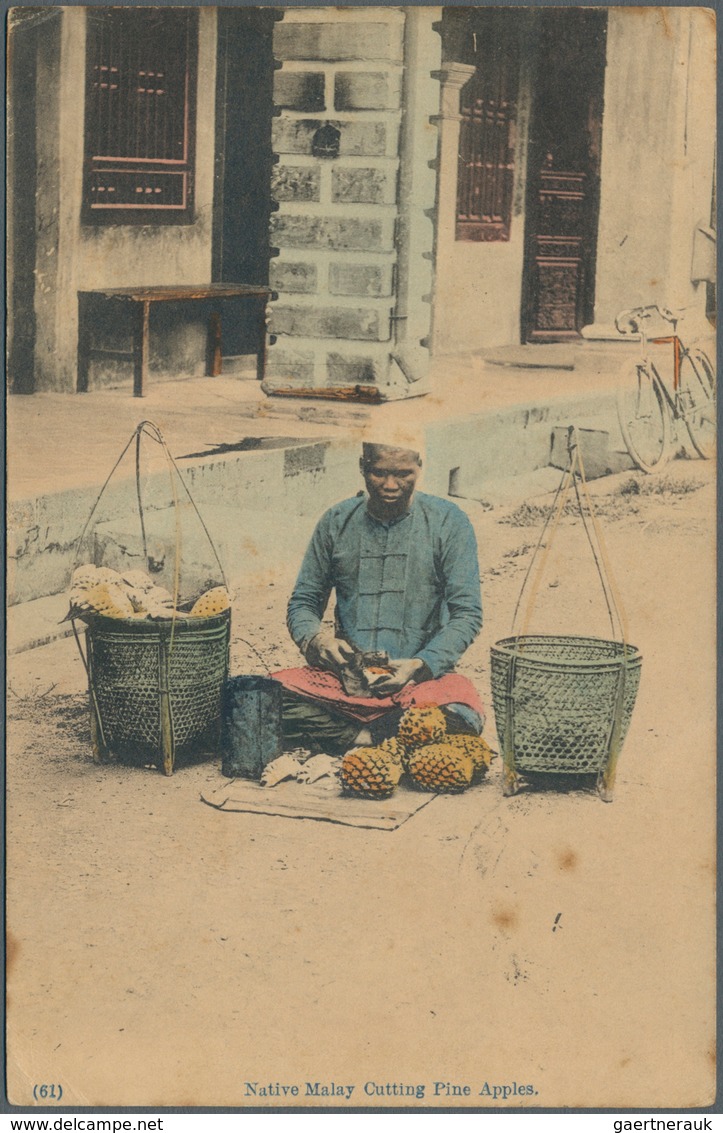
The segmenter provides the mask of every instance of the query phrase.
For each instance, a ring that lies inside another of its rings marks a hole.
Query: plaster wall
[[[478,350],[485,347],[519,342],[522,280],[525,234],[525,190],[531,93],[528,72],[523,68],[518,99],[515,151],[515,178],[510,236],[508,241],[482,242],[455,239],[460,86],[455,93],[454,104],[443,93],[440,118],[441,139],[439,158],[439,187],[434,320],[432,347],[435,356]]]
[[[583,421],[614,435],[615,407],[614,394],[592,394],[565,396],[467,416],[454,421],[442,421],[429,425],[426,434],[426,453],[423,490],[442,496],[448,495],[452,485],[457,484],[457,494],[473,496],[476,486],[537,471],[550,465],[554,429]]]
[[[705,313],[705,287],[690,280],[696,222],[710,219],[715,133],[715,25],[713,13],[703,8],[655,8],[609,8],[601,180],[601,198],[596,277],[595,322],[608,325],[623,308],[655,302],[675,307],[687,307],[697,314]]]
[[[208,528],[230,585],[255,578],[272,580],[277,563],[300,560],[315,523],[326,508],[361,489],[357,440],[309,443],[180,462],[181,475]],[[74,564],[93,560],[111,536],[130,553],[128,565],[142,567],[135,476],[118,473],[107,487],[80,548],[77,543],[99,494],[99,487],[79,488],[11,502],[8,515],[8,606],[66,590]],[[142,482],[142,495],[148,543],[159,540],[165,552],[165,568],[158,581],[172,588],[175,540],[174,501],[162,455],[157,455]],[[178,489],[183,571],[192,573],[213,567],[214,559],[206,538],[183,490]]]
[[[196,108],[196,167],[194,221],[192,225],[81,225],[83,165],[86,14],[85,8],[62,8],[62,24],[59,35],[59,54],[54,54],[51,44],[39,55],[37,93],[53,91],[38,118],[38,146],[44,161],[39,182],[45,186],[38,198],[37,225],[41,238],[38,248],[38,283],[35,300],[38,331],[37,389],[74,391],[76,384],[77,342],[77,291],[116,286],[157,285],[211,281],[211,240],[213,192],[216,43],[216,11],[212,8],[199,8],[199,77]],[[205,331],[201,324],[189,330],[185,350],[198,356],[198,373],[203,373]]]
[[[299,562],[315,524],[327,507],[361,490],[358,437],[351,436],[290,445],[280,440],[278,448],[181,461],[182,477],[205,520],[230,585],[257,580],[265,585],[273,581],[279,563]],[[12,605],[66,591],[73,566],[79,561],[105,561],[117,568],[121,551],[130,558],[123,566],[142,566],[135,477],[118,473],[103,495],[79,554],[78,542],[98,495],[98,487],[78,488],[8,503],[8,605]],[[422,440],[425,456],[422,490],[446,497],[454,484],[456,493],[473,497],[476,486],[542,469],[550,463],[554,428],[584,421],[608,432],[615,417],[613,394],[576,395],[426,423]],[[147,537],[166,551],[160,582],[172,589],[175,546],[175,504],[161,453],[155,465],[148,467],[141,486]],[[213,566],[213,555],[183,492],[179,491],[183,572],[199,579]]]
[[[437,264],[435,323],[433,350],[435,356],[469,352],[493,346],[520,342],[520,307],[524,244],[523,219],[519,214],[513,220],[510,241],[495,243],[463,241],[447,242]]]

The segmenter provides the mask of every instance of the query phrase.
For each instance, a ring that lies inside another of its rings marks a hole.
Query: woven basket
[[[492,697],[497,729],[507,764],[518,772],[601,773],[623,742],[629,726],[640,680],[641,655],[633,645],[591,637],[525,635],[504,639],[491,648]]]
[[[602,535],[588,490],[575,426],[568,427],[568,461],[526,573],[512,619],[512,636],[497,642],[491,649],[492,701],[504,764],[503,793],[511,796],[518,788],[518,773],[597,774],[597,791],[604,801],[611,802],[619,755],[630,724],[638,689],[642,659],[638,649],[628,643],[627,621],[612,573]],[[575,493],[580,519],[595,563],[610,622],[612,639],[585,636],[533,635],[527,633],[547,559],[571,489]],[[522,632],[514,633],[525,592],[527,600]]]
[[[179,615],[151,620],[86,616],[86,657],[73,619],[73,630],[89,681],[93,755],[98,762],[111,753],[132,763],[155,763],[169,776],[173,771],[177,758],[197,752],[220,752],[221,703],[229,666],[231,609],[211,617],[186,617]],[[180,485],[205,533],[225,587],[225,574],[211,537],[158,426],[146,420],[139,423],[99,492],[77,543],[76,566],[90,525],[104,492],[127,452],[135,442],[136,491],[144,557],[150,564],[141,488],[141,442],[146,437],[160,446],[167,462],[175,509],[176,537],[173,606],[178,607],[181,548],[182,544],[178,489]]]
[[[177,758],[202,750],[219,750],[222,694],[228,673],[230,609],[210,618],[146,621],[97,617],[89,621],[86,637],[95,744],[101,754],[112,754],[135,763],[154,763],[169,772]]]

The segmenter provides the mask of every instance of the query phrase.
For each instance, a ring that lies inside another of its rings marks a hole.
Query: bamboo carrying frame
[[[619,754],[628,730],[638,690],[642,659],[638,650],[628,642],[627,625],[585,479],[584,469],[575,429],[568,429],[568,463],[525,576],[513,617],[512,635],[492,646],[491,657],[493,706],[504,762],[503,794],[512,796],[519,787],[519,773],[597,774],[597,789],[603,801],[611,801]],[[585,532],[595,561],[609,615],[613,640],[590,637],[532,635],[527,632],[550,548],[571,488],[574,492]],[[532,583],[521,634],[514,634],[520,606],[537,561],[538,567]]]
[[[180,574],[180,522],[177,485],[180,481],[208,539],[225,586],[227,582],[213,541],[158,427],[151,420],[140,422],[101,489],[78,541],[75,564],[93,516],[112,477],[134,440],[136,444],[136,487],[143,551],[147,560],[147,540],[140,485],[141,441],[144,436],[160,444],[168,465],[175,512],[176,536],[174,571],[174,614],[167,619],[152,621],[95,616],[89,622],[86,633],[87,657],[83,650],[73,618],[73,630],[88,677],[93,751],[96,762],[101,762],[112,753],[134,763],[156,762],[168,776],[173,773],[177,756],[211,748],[216,755],[220,753],[221,700],[228,675],[231,609],[210,617],[179,618],[177,614]]]

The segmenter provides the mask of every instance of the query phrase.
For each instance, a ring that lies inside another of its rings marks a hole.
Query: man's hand
[[[305,652],[305,658],[310,666],[335,672],[347,665],[355,652],[352,646],[342,639],[336,637],[333,631],[329,629],[325,629],[316,634],[309,643]]]
[[[417,681],[424,678],[428,673],[427,667],[421,659],[414,658],[410,659],[402,659],[389,662],[390,675],[376,681],[373,687],[373,695],[381,697],[390,696],[399,691],[412,681]]]

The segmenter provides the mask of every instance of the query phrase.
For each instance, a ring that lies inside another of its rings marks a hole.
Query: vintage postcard
[[[715,12],[702,6],[19,5],[8,10],[7,781],[7,1106],[24,1110],[193,1107],[249,1110],[716,1109],[716,588]]]

